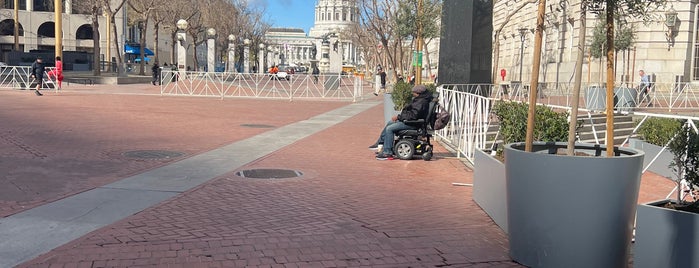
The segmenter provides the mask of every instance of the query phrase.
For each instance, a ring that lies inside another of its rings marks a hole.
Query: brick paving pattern
[[[0,187],[0,218],[83,191],[169,163],[182,158],[149,160],[136,159],[124,157],[122,153],[133,150],[168,150],[184,152],[186,157],[219,147],[226,144],[252,136],[268,130],[244,127],[240,125],[252,123],[282,126],[341,106],[345,103],[323,102],[244,100],[228,100],[127,95],[82,94],[78,92],[62,92],[57,94],[47,90],[44,97],[37,97],[29,91],[0,91],[0,166],[4,173],[0,177],[0,184],[8,187]],[[156,90],[142,85],[144,92]],[[261,109],[261,107],[274,107],[274,109]],[[137,89],[132,85],[125,89]]]
[[[366,147],[374,141],[382,125],[382,107],[378,106],[353,118],[295,143],[245,166],[241,169],[278,168],[298,170],[304,173],[303,177],[277,180],[241,178],[233,171],[169,200],[59,247],[24,264],[19,267],[411,267],[522,267],[508,258],[507,237],[471,199],[472,188],[452,186],[453,182],[472,183],[472,171],[437,145],[434,161],[376,161]],[[2,178],[4,185],[26,180],[31,193],[1,193],[0,213],[9,214],[178,160],[152,161],[125,159],[121,152],[137,149],[165,149],[185,152],[189,156],[260,133],[266,130],[240,127],[244,123],[266,124],[278,126],[301,120],[346,104],[330,102],[299,102],[161,97],[157,96],[99,95],[81,93],[97,91],[87,88],[50,95],[42,99],[23,93],[0,91],[0,123],[0,168],[14,170]],[[674,186],[667,179],[649,173],[644,175],[639,201],[663,198]],[[152,93],[154,89],[131,86],[126,90],[136,93]],[[275,109],[259,109],[268,104]]]

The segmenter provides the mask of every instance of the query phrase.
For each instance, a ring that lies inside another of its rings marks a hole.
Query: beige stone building
[[[27,52],[34,50],[40,50],[53,51],[55,47],[55,31],[53,5],[53,0],[20,0],[18,21],[20,30],[19,35],[20,50]],[[79,0],[64,0],[63,23],[63,51],[81,51],[92,52],[93,47],[91,17],[85,8],[81,8]],[[3,0],[0,7],[0,49],[3,53],[14,50],[14,0]],[[102,35],[101,51],[106,51],[106,17],[100,17],[100,31]],[[119,13],[116,17],[117,32],[123,34],[124,25],[123,14]],[[116,50],[112,49],[112,55],[116,56]],[[120,40],[123,44],[123,36],[119,36]]]
[[[638,70],[643,69],[659,83],[672,83],[679,79],[685,82],[699,82],[699,62],[697,52],[699,46],[697,32],[698,0],[686,1],[668,0],[667,7],[653,12],[653,19],[646,23],[635,18],[625,17],[627,25],[635,29],[636,40],[633,45],[634,49],[627,51],[618,51],[616,59],[616,81],[622,81],[623,75],[628,74],[634,83],[638,80]],[[579,29],[580,1],[576,0],[547,1],[545,29],[543,36],[540,82],[549,82],[568,83],[573,81]],[[513,15],[505,25],[500,36],[500,45],[499,58],[493,59],[499,81],[500,70],[505,69],[507,73],[505,81],[518,81],[521,67],[522,79],[525,83],[531,80],[531,69],[537,9],[537,4],[530,3]],[[593,29],[598,20],[597,15],[588,12],[587,20],[585,61],[583,67],[583,82],[598,83],[606,81],[605,58],[597,59],[588,56],[593,37]],[[493,23],[495,32],[505,22],[505,18],[525,2],[524,0],[494,0]],[[676,25],[672,27],[671,37],[665,35],[671,32],[666,24],[666,18],[672,10],[676,11],[677,17]]]

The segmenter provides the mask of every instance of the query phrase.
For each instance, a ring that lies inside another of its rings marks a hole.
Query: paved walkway
[[[151,87],[141,85],[124,87],[68,88],[63,92],[39,98],[22,91],[0,91],[0,121],[12,123],[0,133],[0,152],[0,165],[12,175],[3,177],[3,184],[26,183],[13,193],[0,192],[2,202],[14,205],[0,221],[0,266],[4,267],[28,260],[20,267],[127,267],[150,266],[185,267],[312,267],[363,266],[406,267],[440,266],[473,267],[519,267],[507,257],[507,238],[471,199],[471,188],[452,186],[452,182],[471,182],[472,172],[439,146],[434,161],[376,161],[366,148],[381,127],[382,107],[373,101],[354,104],[330,102],[301,102],[159,97],[143,95],[157,92]],[[268,180],[242,178],[236,171],[256,168],[277,168],[297,170],[304,174],[299,178]],[[137,160],[125,158],[122,152],[144,148],[183,151],[186,155],[175,159]],[[662,179],[645,177],[641,198],[653,198],[658,195],[657,187],[667,187]],[[245,124],[270,125],[273,129],[248,128]],[[127,93],[139,95],[96,94],[92,93]],[[2,262],[7,256],[20,262]],[[648,190],[646,180],[656,188]]]

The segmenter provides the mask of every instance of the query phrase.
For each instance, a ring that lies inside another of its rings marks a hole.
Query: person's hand
[[[391,119],[393,119],[391,120],[395,122],[396,120],[397,122],[398,117],[394,115],[394,117],[393,115]]]

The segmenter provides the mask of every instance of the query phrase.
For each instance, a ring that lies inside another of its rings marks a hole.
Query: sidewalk
[[[454,266],[459,267],[521,267],[508,258],[507,237],[471,199],[472,188],[452,186],[453,182],[472,183],[472,172],[438,145],[433,161],[377,161],[366,147],[373,142],[382,126],[382,107],[378,104],[357,115],[339,119],[323,116],[354,105],[348,103],[163,97],[144,95],[158,87],[135,86],[69,88],[57,94],[49,92],[45,97],[30,96],[28,91],[0,91],[0,121],[9,123],[0,133],[0,167],[14,175],[2,177],[7,183],[28,182],[12,195],[0,192],[3,207],[14,202],[13,209],[4,212],[6,216],[43,204],[95,188],[152,192],[150,198],[162,195],[162,202],[83,236],[24,263],[19,267],[133,267],[148,266],[171,267],[332,267],[359,266],[396,267]],[[188,175],[186,169],[181,173],[185,178],[218,170],[228,170],[197,187],[185,191],[160,189],[180,185],[181,180],[159,180],[160,184],[149,183],[149,176],[163,169],[182,167],[197,160],[200,165]],[[237,172],[251,169],[288,169],[304,173],[301,177],[282,179],[256,179],[241,177]],[[170,159],[136,160],[124,157],[123,152],[144,148],[186,152],[183,156]],[[665,178],[644,177],[640,199],[662,197],[669,191]],[[236,145],[265,136],[259,147],[284,140],[295,140],[258,158],[251,152],[262,149],[237,150]],[[248,158],[257,159],[237,167],[216,162],[234,160],[240,162]],[[316,124],[331,126],[308,136],[296,135],[300,132],[312,133]],[[200,160],[221,150],[228,155]],[[243,125],[268,126],[272,128],[251,128]],[[136,92],[140,95],[117,95]]]

